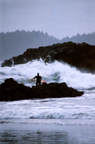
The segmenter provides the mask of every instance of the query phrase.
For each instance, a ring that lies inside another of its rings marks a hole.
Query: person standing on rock
[[[42,77],[38,74],[40,73],[37,73],[37,77],[36,75],[33,79],[36,79],[36,86],[39,85],[41,85],[41,81]]]

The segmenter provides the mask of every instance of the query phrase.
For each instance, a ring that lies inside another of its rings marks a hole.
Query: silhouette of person
[[[36,87],[38,84],[41,85],[41,79],[42,79],[40,75],[38,74],[40,73],[37,73],[37,77],[36,75],[33,79],[36,79]]]

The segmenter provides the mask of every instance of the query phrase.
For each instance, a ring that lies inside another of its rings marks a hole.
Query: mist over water
[[[12,78],[20,83],[24,84],[24,85],[32,87],[34,84],[35,86],[35,82],[31,80],[38,72],[42,76],[42,80],[44,80],[48,82],[46,83],[55,82],[59,83],[63,82],[67,82],[65,83],[70,87],[72,87],[78,89],[87,89],[94,88],[95,86],[95,75],[93,74],[87,73],[85,72],[83,73],[78,70],[74,67],[70,67],[68,64],[61,62],[56,61],[52,63],[45,63],[40,59],[39,61],[37,60],[31,62],[25,63],[27,64],[22,64],[10,67],[0,67],[0,84],[4,82],[4,80],[8,78]]]

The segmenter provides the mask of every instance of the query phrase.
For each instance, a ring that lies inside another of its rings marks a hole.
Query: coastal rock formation
[[[71,65],[71,66],[75,66],[77,68],[81,70],[86,70],[86,71],[94,73],[95,71],[95,46],[90,45],[85,43],[79,44],[78,44],[71,42],[66,42],[62,44],[56,44],[49,46],[36,48],[37,49],[27,49],[27,51],[23,53],[23,54],[16,57],[12,57],[11,59],[7,60],[4,61],[1,66],[3,67],[6,66],[10,66],[19,64],[23,64],[33,60],[42,58],[45,62],[49,62],[49,63],[54,61],[55,60],[62,61],[67,63]]]
[[[19,100],[32,99],[36,99],[53,98],[58,98],[71,97],[75,97],[83,95],[84,92],[80,92],[76,90],[71,87],[69,87],[65,84],[67,83],[59,83],[61,84],[55,83],[46,84],[39,86],[33,86],[32,88],[24,86],[23,84],[19,84],[11,78],[10,79],[6,79],[5,82],[0,85],[0,101],[12,101]]]

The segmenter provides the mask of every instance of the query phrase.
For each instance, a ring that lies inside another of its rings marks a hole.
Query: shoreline
[[[59,125],[64,126],[95,126],[95,119],[33,119],[29,118],[31,119],[8,119],[2,120],[4,119],[0,120],[0,125],[7,124],[14,124],[12,125],[18,124],[16,125],[22,124],[20,125],[27,124],[25,125],[29,124],[27,125],[35,124],[33,125],[39,124],[46,125],[44,124],[50,125],[48,124],[52,125],[50,124],[57,125],[61,126]]]
[[[50,123],[26,123],[22,122],[24,123],[6,123],[0,124],[0,143],[7,142],[3,144],[7,144],[12,143],[16,144],[27,143],[38,144],[40,143],[45,144],[43,143],[48,144],[48,143],[51,144],[60,143],[65,144],[65,143],[69,144],[73,143],[74,144],[81,144],[79,143],[87,144],[91,144],[95,143],[95,129],[93,126],[89,125],[61,125]]]

